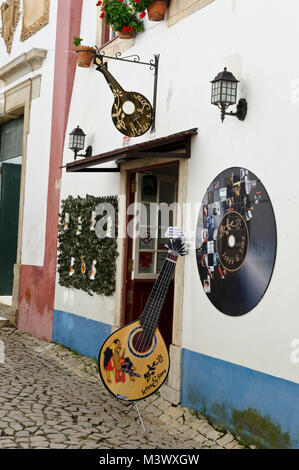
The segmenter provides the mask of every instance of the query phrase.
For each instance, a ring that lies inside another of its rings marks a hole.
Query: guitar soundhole
[[[133,102],[128,100],[126,101],[125,101],[122,107],[122,108],[125,113],[125,114],[129,115],[133,114],[135,110],[135,106]]]
[[[133,348],[139,353],[144,353],[150,349],[152,341],[150,341],[150,344],[147,343],[146,338],[144,334],[144,331],[138,331],[134,336],[132,342]]]

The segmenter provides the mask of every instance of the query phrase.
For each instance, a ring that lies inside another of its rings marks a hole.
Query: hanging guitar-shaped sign
[[[151,104],[146,97],[137,92],[131,92],[125,91],[107,69],[107,63],[104,64],[103,59],[96,55],[95,60],[97,66],[96,70],[102,72],[114,96],[114,102],[112,108],[112,120],[116,128],[123,134],[130,137],[137,137],[142,135],[148,131],[152,125],[153,119],[153,109]]]
[[[136,401],[144,398],[152,394],[163,384],[167,377],[169,369],[169,357],[167,348],[157,326],[163,305],[175,268],[178,258],[185,255],[185,246],[182,242],[181,238],[177,238],[175,227],[170,233],[170,239],[166,246],[168,253],[161,270],[148,299],[142,314],[139,319],[115,331],[103,344],[99,354],[98,361],[100,377],[110,393],[119,399],[127,401]],[[178,229],[181,236],[182,229]]]

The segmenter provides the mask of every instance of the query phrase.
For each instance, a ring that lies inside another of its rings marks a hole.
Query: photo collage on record
[[[209,187],[204,197],[198,219],[196,241],[197,264],[204,290],[209,295],[212,291],[214,282],[226,279],[230,272],[241,263],[242,252],[246,257],[246,244],[248,240],[248,235],[238,239],[238,233],[249,232],[250,221],[253,216],[256,205],[260,203],[261,195],[257,190],[257,182],[247,169],[237,167],[228,169],[218,175]],[[225,238],[227,251],[232,259],[227,258],[228,267],[225,262],[225,252],[223,260],[221,256],[222,252],[221,238]],[[224,216],[231,213],[228,219]]]

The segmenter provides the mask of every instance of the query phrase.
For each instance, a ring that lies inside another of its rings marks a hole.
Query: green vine
[[[81,289],[91,295],[96,294],[108,296],[112,295],[115,290],[116,259],[118,255],[117,244],[118,200],[116,196],[104,197],[95,197],[87,194],[86,198],[77,197],[77,198],[70,196],[61,202],[61,208],[60,219],[58,227],[58,263],[59,285],[69,288]],[[107,223],[108,215],[112,221],[113,233],[101,238],[97,237],[96,230],[91,230],[92,219],[92,215],[94,215],[93,223],[95,227],[99,222],[103,227],[104,232],[108,230]],[[105,209],[101,215],[96,215],[96,208],[100,203],[111,204],[111,217]],[[93,265],[97,272],[93,272]],[[80,216],[81,222],[77,221]]]

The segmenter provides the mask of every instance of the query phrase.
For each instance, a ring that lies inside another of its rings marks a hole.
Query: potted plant
[[[150,21],[160,21],[164,20],[166,11],[168,6],[168,0],[130,0],[131,5],[132,3],[133,8],[136,12],[140,13],[141,18],[145,16],[145,9],[147,9],[148,17]]]
[[[84,39],[74,36],[73,40],[73,44],[76,46],[77,60],[77,65],[81,67],[88,68],[91,64],[93,60],[95,52],[94,48],[82,45],[81,44],[83,40]]]
[[[131,5],[127,4],[125,0],[102,0],[98,1],[97,6],[101,6],[101,13],[100,17],[104,19],[105,23],[111,26],[114,31],[118,33],[118,36],[124,39],[128,39],[135,36],[136,32],[144,31],[144,26],[142,20],[142,15],[138,15]]]

